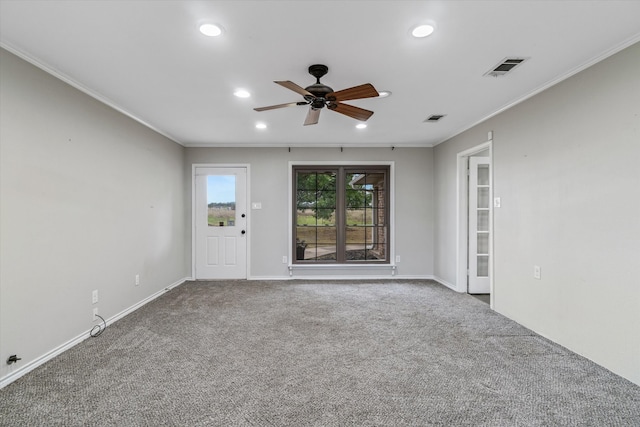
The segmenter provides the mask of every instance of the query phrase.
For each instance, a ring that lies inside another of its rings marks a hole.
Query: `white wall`
[[[0,361],[18,353],[22,365],[0,364],[0,380],[91,328],[91,290],[100,290],[99,312],[108,318],[191,274],[191,164],[196,163],[239,163],[251,165],[251,201],[261,201],[264,209],[251,212],[251,277],[280,278],[289,275],[280,258],[288,252],[288,161],[394,161],[396,173],[396,253],[402,257],[398,274],[407,277],[438,277],[455,284],[456,153],[484,142],[488,131],[494,131],[493,162],[495,195],[502,198],[502,208],[495,211],[495,310],[640,384],[640,186],[640,45],[635,45],[574,77],[434,148],[314,149],[183,148],[4,51],[0,53]],[[533,264],[542,266],[542,280],[532,280]],[[141,286],[133,286],[135,274],[141,274]]]
[[[494,131],[493,150],[494,195],[501,198],[502,208],[494,209],[494,305],[498,312],[625,377],[640,385],[640,167],[640,44],[636,44],[503,113],[436,147],[435,152],[435,274],[455,284],[456,153],[484,142],[488,131]],[[542,267],[541,280],[533,280],[533,265]]]
[[[288,185],[289,161],[395,161],[395,207],[396,221],[395,233],[396,254],[401,256],[401,261],[398,265],[398,276],[426,277],[433,275],[433,161],[431,148],[379,148],[366,149],[346,148],[341,152],[339,148],[292,148],[290,152],[285,148],[187,148],[185,173],[189,183],[189,195],[192,164],[203,163],[232,164],[249,164],[251,177],[249,182],[251,202],[262,202],[262,209],[250,211],[250,276],[256,278],[279,278],[288,277],[287,265],[282,263],[282,256],[288,254],[289,237],[288,216],[289,212]],[[367,273],[360,270],[357,274]],[[190,242],[186,247],[191,248]]]
[[[99,290],[99,313],[107,319],[188,276],[185,250],[184,148],[163,137],[7,52],[0,49],[0,252],[0,379],[15,375],[35,360],[92,328],[92,290]],[[9,367],[4,363],[10,354],[17,354],[23,360]],[[141,286],[133,286],[136,273],[140,275]]]

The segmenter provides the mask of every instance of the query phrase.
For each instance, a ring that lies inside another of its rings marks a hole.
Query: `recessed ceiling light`
[[[359,129],[365,129],[367,126],[368,125],[364,123],[360,123],[356,125],[356,128]]]
[[[266,129],[267,127],[268,126],[264,123],[261,122],[257,123],[256,123],[255,127],[258,129]]]
[[[234,94],[235,96],[241,98],[247,98],[251,96],[249,92],[243,89],[239,89],[234,92]]]
[[[424,24],[417,26],[413,29],[411,34],[415,37],[417,38],[421,38],[426,37],[432,34],[435,30],[435,26],[431,24]]]
[[[200,25],[199,29],[201,33],[207,36],[211,37],[215,37],[221,35],[223,31],[222,32],[222,28],[220,25],[207,23],[208,24],[204,24]]]
[[[390,91],[379,91],[379,97],[382,98],[390,96],[393,93]]]

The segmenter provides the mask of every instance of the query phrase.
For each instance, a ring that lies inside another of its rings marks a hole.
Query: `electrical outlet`
[[[282,262],[283,264],[287,264],[288,260],[287,256],[283,256],[282,258]]]
[[[98,308],[96,307],[93,308],[93,313],[92,320],[98,320],[98,313],[99,315]]]
[[[98,290],[94,290],[92,293],[92,304],[94,304],[98,303]]]
[[[140,285],[140,278],[139,274],[136,274],[135,277],[135,284],[136,286]]]
[[[534,279],[541,279],[541,267],[536,265],[534,267]]]

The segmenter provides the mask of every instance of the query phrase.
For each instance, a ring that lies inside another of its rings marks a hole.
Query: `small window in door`
[[[207,187],[208,225],[214,227],[235,226],[236,220],[236,175],[209,175],[207,178]]]

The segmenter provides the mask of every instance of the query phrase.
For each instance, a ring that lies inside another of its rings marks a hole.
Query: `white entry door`
[[[230,168],[196,167],[195,172],[195,275],[196,279],[242,279],[247,277],[247,223],[246,168]]]
[[[468,257],[469,274],[468,279],[468,294],[490,294],[489,266],[490,218],[490,198],[491,194],[490,183],[490,157],[469,157],[469,215],[468,246],[469,250]]]

